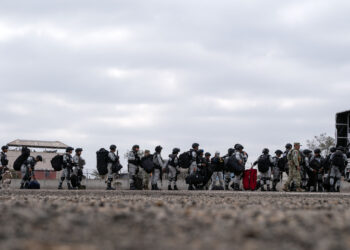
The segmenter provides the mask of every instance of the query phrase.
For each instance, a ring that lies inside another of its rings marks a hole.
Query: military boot
[[[132,182],[132,184],[130,184],[130,190],[136,190],[135,186]]]
[[[70,190],[74,189],[73,188],[70,183],[67,183],[68,189]]]
[[[272,188],[272,191],[275,192],[277,191],[275,183]]]
[[[304,192],[304,190],[302,188],[298,187],[296,188],[296,192]]]
[[[161,190],[160,187],[159,189],[157,184],[155,184],[155,190],[158,190],[156,191]]]
[[[117,190],[111,186],[111,182],[109,182],[108,181],[106,190]]]
[[[24,189],[24,183],[21,183],[20,189]]]
[[[229,190],[229,186],[227,185],[225,185],[225,190],[228,191]]]
[[[270,186],[271,185],[267,185],[267,191],[270,192],[271,191]]]
[[[194,189],[193,185],[189,185],[188,190],[194,190]]]
[[[61,182],[58,187],[58,190],[62,190],[63,189],[62,184]],[[22,186],[21,187],[22,189]]]
[[[288,186],[286,185],[285,184],[282,190],[286,192],[289,192],[290,190]]]
[[[173,190],[171,186],[172,185],[168,185],[168,190]]]
[[[261,186],[261,191],[264,192],[266,191],[264,187],[264,186],[265,185]]]
[[[177,192],[178,188],[177,185],[174,185],[174,190],[176,190]]]

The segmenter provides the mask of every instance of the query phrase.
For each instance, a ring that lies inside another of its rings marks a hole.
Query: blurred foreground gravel
[[[47,249],[59,250],[74,249],[78,250],[107,249],[222,249],[338,249],[350,249],[350,194],[316,194],[225,192],[189,192],[185,191],[173,192],[163,191],[159,192],[101,191],[26,191],[16,190],[6,191],[0,190],[0,249],[33,249],[38,250]]]

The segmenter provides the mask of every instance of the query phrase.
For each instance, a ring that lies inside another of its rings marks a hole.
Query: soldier
[[[8,163],[7,154],[8,150],[8,146],[2,146],[2,150],[0,154],[0,182],[2,179],[2,175],[4,172],[4,171],[7,167]],[[1,186],[0,188],[1,190]]]
[[[347,165],[348,164],[347,157],[345,153],[345,149],[342,146],[338,147],[335,153],[333,153],[330,159],[331,161],[330,182],[330,191],[333,192],[340,192],[341,184],[341,179],[342,173]]]
[[[232,172],[227,168],[227,164],[230,157],[232,157],[235,152],[235,149],[232,148],[228,149],[228,154],[223,157],[224,161],[224,172],[225,186],[225,190],[229,190],[229,186],[231,182],[232,177],[231,179]]]
[[[206,152],[204,156],[205,156],[203,160],[203,161],[202,165],[200,169],[200,173],[203,177],[203,183],[201,188],[207,190],[209,190],[209,182],[211,179],[213,173],[212,170],[211,155],[209,152]]]
[[[301,162],[300,143],[294,143],[294,149],[290,150],[287,156],[288,162],[289,174],[288,179],[284,186],[283,191],[289,191],[291,182],[294,181],[296,187],[296,191],[298,192],[302,192],[303,191],[300,187],[301,183],[301,178],[300,174],[301,168]]]
[[[28,188],[31,179],[34,179],[35,181],[35,165],[40,161],[41,163],[43,159],[41,155],[39,155],[34,158],[33,156],[29,156],[26,161],[22,164],[21,169],[21,173],[22,177],[20,189]]]
[[[191,164],[189,170],[189,174],[191,175],[197,171],[198,157],[199,144],[197,143],[193,143],[192,145],[192,149],[190,150],[191,160]],[[194,190],[193,184],[189,184],[188,190]]]
[[[173,190],[171,186],[173,182],[173,184],[174,190],[178,190],[177,183],[176,185],[177,179],[177,177],[180,172],[179,171],[179,160],[178,155],[180,151],[180,149],[178,148],[174,148],[172,152],[173,153],[169,155],[168,168],[169,168],[168,181],[168,190]]]
[[[224,167],[224,159],[220,157],[220,152],[216,151],[215,156],[211,159],[212,171],[213,171],[212,178],[211,191],[216,185],[217,179],[219,180],[219,184],[222,189],[224,189],[224,179],[223,175]]]
[[[314,151],[314,155],[311,157],[310,162],[309,187],[311,192],[323,192],[323,178],[324,164],[325,160],[321,155],[321,150],[319,149],[315,149]]]
[[[128,157],[128,166],[129,176],[130,190],[135,190],[136,188],[134,184],[134,180],[136,176],[139,171],[139,167],[141,162],[141,159],[139,153],[139,147],[138,145],[134,145],[132,148],[132,151],[129,152]]]
[[[108,159],[107,168],[108,172],[107,179],[107,186],[106,190],[115,190],[115,188],[111,186],[116,173],[113,170],[113,166],[119,162],[119,157],[116,153],[117,148],[116,145],[111,145],[110,147],[110,151],[108,155]]]
[[[243,170],[243,171],[237,172],[235,172],[235,174],[232,187],[233,185],[233,189],[236,191],[240,191],[241,190],[240,186],[242,181],[242,179],[246,163],[248,159],[248,154],[242,150],[245,148],[240,144],[236,144],[235,147],[235,151],[234,156],[239,164]]]
[[[269,149],[265,148],[264,150],[263,148],[262,155],[254,162],[253,166],[254,166],[258,165],[258,169],[260,173],[260,177],[261,191],[265,191],[265,183],[267,187],[267,191],[271,191],[270,187],[271,173],[271,167],[273,166],[274,162],[272,158],[269,154]]]
[[[77,148],[75,151],[76,154],[75,155],[73,158],[74,167],[73,169],[73,173],[76,177],[77,185],[78,188],[81,188],[81,184],[83,175],[83,170],[85,163],[85,161],[81,156],[83,149],[81,148]]]
[[[74,149],[75,148],[69,147],[66,148],[66,152],[63,156],[63,168],[59,185],[58,189],[62,189],[64,188],[62,186],[65,179],[67,182],[68,189],[72,189],[71,182],[70,184],[71,179],[71,175],[73,166],[74,165],[73,160],[72,153]]]
[[[138,170],[140,171],[140,175],[143,181],[143,189],[145,190],[149,190],[149,183],[152,176],[152,173],[147,173],[142,167]],[[144,155],[141,161],[142,161],[149,158],[152,162],[153,160],[153,155],[151,155],[150,150],[145,150]]]
[[[161,155],[162,149],[164,149],[160,146],[158,146],[155,148],[155,152],[153,156],[153,161],[155,166],[154,170],[152,174],[152,190],[160,190],[158,187],[158,181],[160,180],[162,173],[163,169],[167,168],[166,167],[166,163],[163,159]]]
[[[287,157],[289,152],[291,151],[293,146],[292,145],[291,143],[287,143],[285,147],[286,150],[285,151],[283,154],[283,158],[285,163],[284,171],[285,171],[288,176],[289,174],[289,168],[288,161]]]
[[[274,163],[273,166],[272,172],[273,178],[273,184],[272,191],[277,191],[276,186],[277,188],[277,184],[281,181],[281,176],[283,173],[285,165],[283,157],[282,158],[283,153],[281,150],[277,150],[276,152],[275,150],[275,155],[273,158]]]
[[[300,175],[301,173],[301,188],[305,190],[310,191],[309,187],[308,183],[309,184],[310,175],[313,175],[312,169],[310,167],[310,160],[312,156],[312,151],[308,149],[305,149],[301,154],[302,158],[301,169]]]

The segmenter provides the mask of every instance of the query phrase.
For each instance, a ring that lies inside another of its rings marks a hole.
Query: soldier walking
[[[301,177],[300,173],[301,169],[301,162],[302,160],[300,150],[300,143],[294,143],[294,149],[293,149],[288,153],[287,157],[288,161],[289,173],[288,179],[284,186],[283,191],[287,192],[290,191],[290,185],[293,180],[294,182],[296,187],[296,191],[298,192],[302,192],[303,191],[300,187],[301,183]]]

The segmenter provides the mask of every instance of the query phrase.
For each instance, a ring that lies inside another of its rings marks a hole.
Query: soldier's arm
[[[296,151],[294,151],[292,157],[293,162],[295,166],[300,167],[299,156],[298,152]]]

